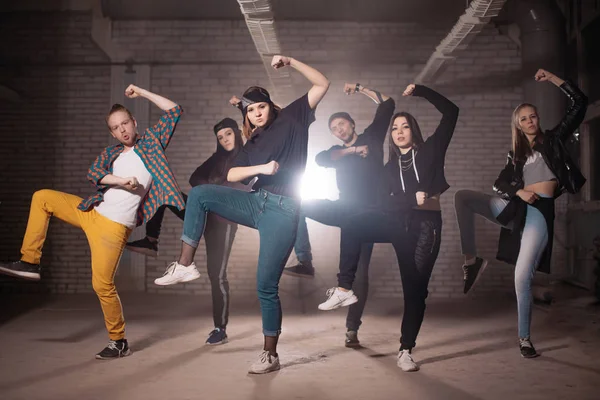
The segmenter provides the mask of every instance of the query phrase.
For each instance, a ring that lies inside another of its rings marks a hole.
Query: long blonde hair
[[[518,115],[521,110],[526,107],[529,107],[533,109],[538,117],[538,132],[536,138],[536,142],[540,136],[542,130],[539,124],[539,116],[537,108],[535,105],[528,103],[523,103],[516,107],[512,114],[512,124],[511,122],[512,140],[513,162],[524,161],[533,153],[532,148],[525,134],[521,129],[519,124]]]

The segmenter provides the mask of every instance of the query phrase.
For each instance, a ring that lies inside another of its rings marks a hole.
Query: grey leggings
[[[531,285],[535,271],[548,242],[548,232],[545,219],[541,212],[534,207],[528,205],[526,221],[521,238],[521,245],[515,268],[515,285],[518,307],[518,332],[520,338],[528,338],[530,334],[532,299]],[[499,197],[469,190],[459,190],[455,196],[455,207],[460,233],[462,253],[466,255],[477,255],[475,236],[475,215],[479,215],[496,224],[501,225],[496,219],[509,202]],[[542,197],[549,197],[544,195],[538,195]],[[511,229],[510,225],[505,227]]]

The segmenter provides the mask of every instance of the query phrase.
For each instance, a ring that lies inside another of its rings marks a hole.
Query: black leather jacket
[[[565,81],[559,88],[569,97],[571,104],[566,114],[560,123],[552,129],[544,132],[543,142],[539,150],[548,166],[557,178],[559,183],[554,197],[556,198],[566,191],[573,194],[580,190],[586,180],[572,160],[565,148],[565,143],[582,122],[586,112],[588,100],[584,93],[579,88],[569,81]],[[513,152],[509,151],[506,165],[499,175],[493,186],[494,191],[500,196],[509,200],[515,197],[518,190],[524,188],[523,175],[524,161],[513,162]]]

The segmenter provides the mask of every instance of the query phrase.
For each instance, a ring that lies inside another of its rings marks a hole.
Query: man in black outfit
[[[305,216],[327,225],[341,226],[347,218],[373,205],[385,190],[385,183],[381,178],[383,174],[383,145],[391,118],[396,107],[393,99],[376,91],[364,87],[358,83],[354,84],[347,83],[343,91],[348,95],[362,93],[374,101],[378,106],[373,122],[360,135],[356,133],[354,119],[346,112],[334,113],[329,119],[329,127],[332,134],[343,143],[320,153],[316,157],[317,164],[323,167],[336,169],[336,179],[339,192],[339,200],[314,200],[303,202],[302,213],[298,226],[295,250],[296,254],[310,254],[310,244],[306,227]],[[354,347],[359,345],[357,334],[368,293],[368,268],[374,244],[362,244],[356,282],[355,281],[356,297],[351,289],[343,300],[345,305],[355,303],[349,308],[346,325],[347,329],[345,346]],[[300,276],[314,276],[313,266],[299,258],[300,263],[284,270],[285,274]]]

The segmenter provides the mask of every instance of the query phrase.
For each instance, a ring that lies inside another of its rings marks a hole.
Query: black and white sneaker
[[[147,238],[149,237],[143,237],[145,238],[135,241],[126,243],[126,249],[130,251],[146,255],[155,258],[158,256],[158,243],[152,241]]]
[[[7,275],[29,280],[36,281],[40,281],[40,271],[41,269],[39,264],[32,264],[27,262],[21,261],[9,263],[0,263],[0,273]]]
[[[478,281],[482,273],[486,268],[488,263],[487,260],[477,257],[475,263],[470,265],[463,265],[464,277],[464,288],[463,293],[465,294],[469,292],[472,288]]]
[[[314,278],[315,271],[311,261],[306,261],[304,262],[300,262],[294,266],[288,267],[284,269],[283,273],[287,275],[311,279]]]
[[[96,359],[105,360],[115,359],[128,356],[132,353],[129,347],[126,339],[122,339],[116,341],[110,340],[107,346],[100,352],[96,355]]]
[[[346,332],[345,347],[352,348],[356,348],[360,347],[360,342],[357,336],[357,331],[349,330]]]
[[[539,356],[539,355],[536,351],[530,339],[528,338],[520,338],[519,341],[521,356],[525,358],[534,358]]]

